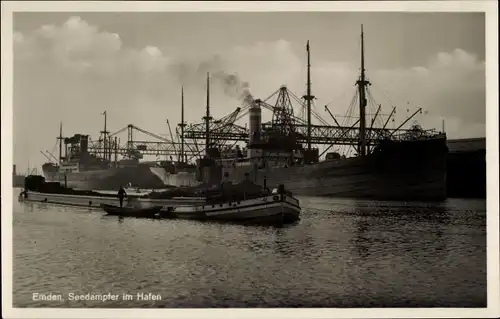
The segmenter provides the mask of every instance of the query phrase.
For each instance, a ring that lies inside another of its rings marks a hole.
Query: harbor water
[[[108,308],[135,307],[347,307],[486,307],[486,201],[451,199],[439,204],[425,203],[380,202],[321,198],[300,198],[303,209],[302,220],[295,224],[279,228],[177,220],[124,219],[104,216],[100,211],[35,203],[19,203],[14,195],[13,210],[13,307],[104,307]],[[116,297],[106,300],[91,300],[110,293]],[[47,301],[49,295],[62,297]]]

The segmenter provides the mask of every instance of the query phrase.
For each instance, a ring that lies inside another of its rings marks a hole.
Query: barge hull
[[[44,193],[28,191],[26,198],[20,197],[21,201],[44,203],[88,208],[97,209],[101,209],[101,204],[119,206],[119,202],[118,197],[110,196],[90,196],[74,195],[58,194]],[[179,206],[200,204],[203,200],[195,198],[184,198],[162,199],[136,198],[130,196],[124,200],[124,206],[142,208],[150,208],[156,206],[162,206],[162,210],[168,211],[170,209]]]

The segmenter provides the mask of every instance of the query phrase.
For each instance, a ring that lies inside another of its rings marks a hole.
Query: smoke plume
[[[230,68],[219,55],[215,55],[201,62],[187,61],[180,61],[171,65],[170,70],[176,77],[182,85],[194,85],[205,88],[207,72],[210,74],[210,85],[216,87],[218,86],[222,88],[225,94],[232,98],[236,98],[242,101],[245,106],[253,103],[254,99],[250,91],[250,87],[248,82],[244,81],[235,73],[229,73],[225,71]]]
[[[229,74],[223,71],[217,71],[212,74],[212,78],[222,84],[224,91],[228,96],[235,97],[243,101],[244,105],[249,105],[253,103],[254,99],[250,92],[249,83],[240,79],[236,74]]]

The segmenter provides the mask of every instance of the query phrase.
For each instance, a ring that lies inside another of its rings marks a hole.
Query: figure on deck
[[[123,187],[121,185],[120,188],[118,192],[118,196],[120,204],[120,207],[123,207],[123,200],[126,195],[127,197],[127,195]]]

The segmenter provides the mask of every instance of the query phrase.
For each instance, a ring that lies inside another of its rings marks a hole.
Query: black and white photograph
[[[4,318],[115,318],[135,316],[143,318],[188,317],[191,309],[191,318],[228,316],[237,318],[243,310],[250,317],[316,318],[435,317],[499,317],[498,104],[498,10],[496,1],[470,1],[224,2],[119,2],[36,2],[6,1],[2,3],[2,305]]]

